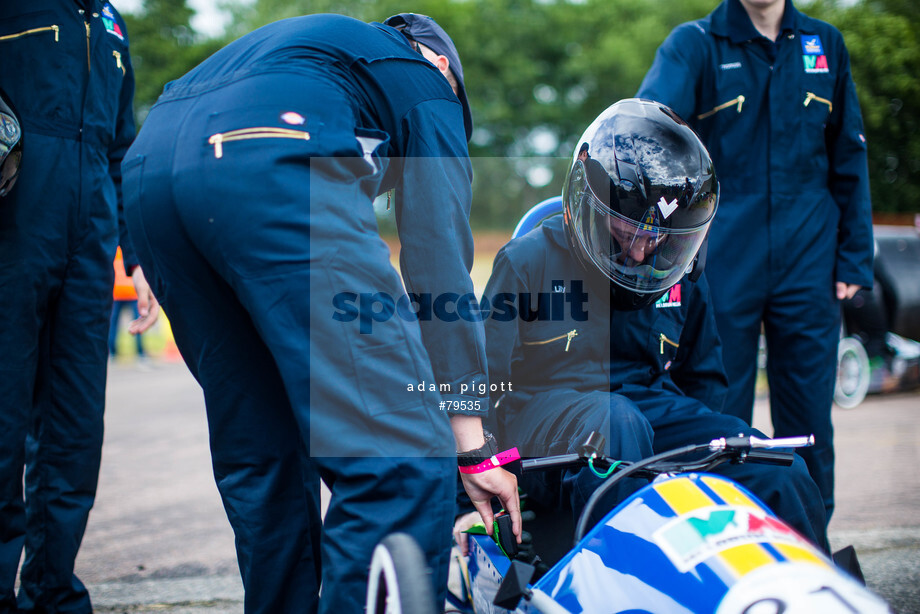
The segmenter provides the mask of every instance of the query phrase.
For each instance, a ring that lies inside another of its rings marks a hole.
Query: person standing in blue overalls
[[[88,591],[74,574],[74,563],[95,496],[102,448],[109,319],[112,307],[113,259],[119,242],[141,301],[142,318],[131,326],[138,333],[156,321],[157,309],[120,219],[120,162],[134,135],[133,109],[134,79],[125,24],[111,4],[97,0],[38,0],[0,3],[0,84],[19,115],[22,131],[21,169],[15,187],[0,203],[0,451],[0,612],[92,612]],[[17,606],[14,585],[23,547],[25,551]]]
[[[579,139],[563,191],[563,213],[504,246],[497,255],[484,296],[494,302],[485,324],[490,378],[513,383],[513,390],[498,397],[491,421],[503,446],[517,446],[524,457],[575,453],[593,431],[601,434],[608,443],[607,456],[633,462],[667,450],[738,434],[763,436],[738,418],[717,412],[727,386],[708,286],[697,256],[716,213],[720,187],[709,155],[694,132],[666,106],[650,101],[630,99],[617,102],[599,115]],[[821,547],[827,550],[825,519],[817,488],[800,458],[790,468],[753,464],[719,466],[715,471],[741,482],[795,529]],[[586,468],[549,474],[524,474],[523,489],[540,504],[559,507],[579,517],[592,493],[605,482],[592,469]],[[590,521],[596,522],[645,480],[632,480],[608,493]],[[531,309],[511,315],[500,297],[529,297]]]
[[[127,221],[152,287],[169,317],[178,348],[205,393],[215,478],[234,532],[245,593],[245,612],[362,612],[368,565],[374,546],[390,532],[406,531],[423,546],[441,596],[446,588],[458,453],[487,446],[480,420],[488,405],[483,324],[454,317],[421,317],[422,306],[471,294],[471,170],[467,149],[472,123],[459,56],[449,36],[429,16],[403,14],[371,25],[340,15],[311,15],[274,22],[235,41],[165,88],[123,164]],[[462,477],[475,506],[489,516],[493,494],[511,511],[519,535],[520,519],[515,476],[499,468]],[[413,306],[378,232],[372,202],[391,188],[401,246],[400,266]],[[319,480],[329,485],[332,496],[324,521],[320,519]]]
[[[698,131],[721,173],[723,206],[711,229],[710,252],[715,255],[708,271],[730,388],[722,411],[751,422],[757,369],[758,342],[762,327],[766,337],[770,406],[775,436],[815,434],[816,446],[800,451],[821,491],[829,521],[834,505],[834,455],[831,416],[841,318],[841,301],[872,285],[873,246],[865,135],[846,48],[838,29],[798,12],[790,0],[724,0],[708,17],[678,26],[663,43],[637,95],[669,105]]]

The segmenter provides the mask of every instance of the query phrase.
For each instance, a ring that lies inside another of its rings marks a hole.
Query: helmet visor
[[[655,224],[655,211],[650,211],[645,222],[637,222],[613,211],[597,198],[584,182],[575,180],[571,211],[572,227],[585,252],[597,268],[615,283],[628,290],[639,293],[653,293],[663,291],[677,283],[689,268],[706,234],[709,224],[687,229],[666,228]]]

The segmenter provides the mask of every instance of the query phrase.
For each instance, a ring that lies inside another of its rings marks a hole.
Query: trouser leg
[[[837,350],[840,332],[840,304],[833,295],[833,287],[829,283],[808,290],[804,295],[778,296],[772,300],[768,317],[765,321],[768,352],[767,370],[770,392],[770,405],[775,437],[814,435],[816,445],[798,450],[798,454],[805,460],[810,474],[819,487],[829,522],[834,506],[834,466],[835,460],[831,414],[836,376]]]

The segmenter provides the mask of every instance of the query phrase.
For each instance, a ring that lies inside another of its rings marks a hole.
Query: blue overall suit
[[[133,106],[134,81],[124,21],[108,3],[97,0],[39,0],[0,3],[0,83],[18,112],[23,132],[23,157],[18,183],[0,203],[0,397],[0,612],[17,612],[13,581],[25,546],[19,595],[19,612],[91,612],[90,600],[82,583],[73,575],[74,563],[95,495],[102,447],[109,317],[112,309],[113,257],[120,242],[130,264],[135,257],[126,236],[119,233],[120,162],[134,135]]]
[[[446,586],[457,456],[445,406],[455,401],[467,415],[486,411],[485,399],[462,390],[461,384],[486,383],[484,337],[481,323],[409,317],[403,284],[378,233],[372,200],[394,187],[402,275],[408,291],[430,297],[471,294],[472,236],[468,221],[471,199],[471,174],[462,108],[446,79],[394,29],[330,14],[279,20],[237,40],[167,87],[151,112],[123,164],[127,222],[150,285],[171,322],[178,348],[205,392],[214,475],[235,535],[247,612],[362,612],[367,570],[373,548],[388,532],[410,532],[426,551],[438,588]],[[332,497],[323,525],[319,504],[319,479],[331,487]]]
[[[494,307],[503,294],[518,298],[519,316],[510,320],[504,307],[485,320],[490,382],[512,382],[513,390],[500,397],[492,419],[503,446],[518,446],[523,457],[574,453],[592,431],[599,431],[607,441],[611,458],[633,461],[685,445],[703,443],[725,436],[760,433],[736,417],[718,413],[726,386],[719,339],[715,326],[705,274],[695,284],[685,277],[651,306],[632,311],[610,309],[610,282],[598,274],[587,274],[569,248],[561,216],[556,216],[522,237],[511,241],[499,251],[484,295]],[[742,483],[799,532],[827,549],[824,513],[816,486],[798,457],[791,468],[762,465],[724,465],[715,470]],[[592,492],[604,482],[587,468],[558,475],[524,476],[523,487],[544,504],[573,509],[577,519]],[[645,481],[633,480],[611,492],[592,523]]]
[[[725,0],[708,17],[678,26],[663,43],[637,95],[667,104],[696,129],[720,172],[721,206],[710,232],[708,272],[729,384],[724,411],[751,423],[761,322],[767,343],[771,416],[776,436],[815,434],[816,446],[800,451],[821,491],[829,519],[833,509],[834,457],[831,415],[841,315],[834,282],[871,286],[873,248],[865,136],[846,49],[839,30],[799,13],[788,0],[776,43],[758,34],[739,0]]]

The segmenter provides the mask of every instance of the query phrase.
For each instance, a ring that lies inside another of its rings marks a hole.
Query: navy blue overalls
[[[697,130],[709,150],[720,178],[720,208],[711,228],[707,268],[730,388],[723,411],[751,422],[757,367],[758,342],[762,322],[767,344],[770,404],[775,436],[815,434],[816,446],[800,451],[824,498],[828,520],[833,509],[834,459],[831,413],[840,327],[840,305],[835,293],[835,281],[872,287],[872,235],[865,139],[860,111],[842,35],[832,26],[801,14],[787,0],[779,38],[773,43],[758,33],[738,0],[725,0],[706,18],[677,27],[662,45],[637,95],[668,104]]]
[[[575,453],[591,431],[599,431],[607,440],[611,458],[633,461],[675,448],[740,433],[761,435],[738,418],[717,412],[727,387],[705,274],[696,284],[685,278],[651,306],[635,311],[611,310],[609,281],[598,274],[587,275],[568,247],[561,216],[556,216],[521,238],[510,241],[498,254],[484,295],[493,305],[500,296],[529,297],[522,303],[529,307],[512,320],[501,314],[490,314],[486,327],[490,382],[511,382],[514,390],[499,398],[494,418],[503,446],[518,446],[525,457]],[[801,458],[791,468],[751,464],[721,466],[716,471],[742,483],[807,538],[827,549],[824,512],[817,489]],[[524,476],[523,487],[543,503],[573,509],[577,519],[590,495],[604,482],[587,468],[558,475]],[[645,481],[635,480],[611,492],[592,523]],[[567,307],[581,294],[580,310]]]
[[[371,551],[386,534],[400,530],[412,534],[426,551],[439,589],[446,585],[456,470],[455,447],[444,403],[479,400],[460,385],[486,382],[484,339],[481,322],[414,320],[402,298],[406,292],[377,230],[373,198],[392,187],[401,244],[401,271],[409,292],[430,296],[471,294],[472,237],[468,222],[471,199],[471,170],[460,103],[445,78],[394,29],[331,14],[279,20],[236,41],[166,88],[123,162],[127,222],[146,274],[171,323],[180,352],[205,392],[214,475],[235,534],[247,612],[361,612]],[[320,538],[319,479],[333,491]]]
[[[134,253],[124,236],[119,242],[118,208],[121,160],[134,135],[132,103],[134,82],[124,22],[109,4],[96,0],[36,0],[0,2],[0,83],[19,114],[24,136],[21,174],[12,192],[0,201],[0,463],[0,612],[15,612],[14,581],[24,544],[25,552],[19,596],[20,611],[91,613],[90,599],[72,569],[95,496],[103,436],[108,322],[112,307],[113,263],[116,246],[121,242],[130,263]]]

